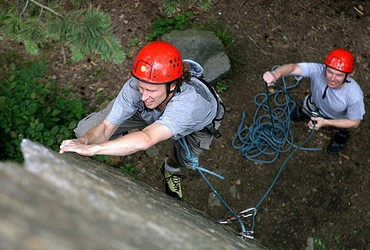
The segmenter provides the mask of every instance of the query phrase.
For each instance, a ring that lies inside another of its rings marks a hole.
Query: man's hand
[[[106,135],[102,136],[96,135],[96,131],[104,132],[107,130],[100,130],[98,125],[83,136],[77,139],[68,140],[64,140],[60,146],[60,153],[69,152],[73,152],[85,156],[102,155],[121,156],[125,156],[139,151],[148,149],[159,142],[169,139],[173,136],[171,131],[164,125],[157,123],[153,123],[146,127],[141,131],[137,131],[129,133],[128,134],[117,138],[113,140],[105,140],[106,138],[110,138],[115,128],[113,125]]]
[[[319,130],[322,126],[323,127],[327,126],[326,121],[327,120],[321,117],[311,117],[311,119],[308,123],[308,127],[311,129]]]
[[[315,130],[318,130],[323,127],[327,127],[344,128],[350,129],[359,127],[361,120],[340,119],[327,119],[320,117],[311,117],[311,121],[307,124],[311,130],[314,126],[313,121],[316,121],[315,128]]]
[[[62,154],[65,152],[74,152],[84,156],[93,156],[94,154],[94,150],[95,145],[86,145],[86,141],[82,138],[77,139],[65,140],[64,140],[60,146],[60,151],[58,152]]]
[[[291,74],[297,76],[301,76],[302,74],[302,70],[299,65],[300,64],[295,64],[289,63],[291,64],[285,64],[281,66],[280,66],[272,71],[268,71],[263,74],[263,78],[265,82],[266,82],[268,86],[272,86],[273,84],[273,82],[277,82],[281,77]]]
[[[264,73],[263,76],[264,81],[266,82],[269,87],[274,85],[273,82],[276,82],[278,79],[278,77],[277,77],[275,72],[273,71],[268,71]]]

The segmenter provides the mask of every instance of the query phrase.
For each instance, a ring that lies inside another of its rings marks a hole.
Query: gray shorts
[[[208,150],[210,146],[214,136],[205,130],[200,131],[194,132],[186,136],[186,140],[190,151],[194,157],[199,157],[204,150]],[[111,109],[114,103],[113,99],[107,106],[107,107],[100,111],[92,113],[80,121],[74,131],[77,138],[82,136],[92,128],[97,125],[104,121]],[[134,116],[127,120],[119,126],[110,139],[114,139],[119,137],[123,135],[129,131],[133,129],[138,129],[143,128],[149,125],[141,118],[139,113],[136,113]],[[186,160],[185,151],[177,140],[171,140],[171,156],[179,165],[185,167],[190,168],[192,167],[190,162]],[[217,130],[220,126],[220,122],[216,120],[215,127]]]
[[[107,106],[107,107],[100,111],[89,114],[88,116],[82,119],[74,130],[76,137],[78,138],[82,136],[86,133],[92,128],[103,122],[109,113],[113,106],[115,99],[113,99]],[[130,130],[140,128],[146,127],[148,125],[145,121],[140,118],[139,114],[136,114],[128,120],[121,124],[114,133],[110,139],[114,139],[121,136],[126,133]]]

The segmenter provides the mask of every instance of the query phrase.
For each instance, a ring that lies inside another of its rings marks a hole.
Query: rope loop
[[[287,79],[290,75],[281,77],[283,86],[282,87],[274,83],[278,89],[271,92],[266,83],[266,89],[265,93],[260,93],[254,96],[254,103],[258,106],[254,115],[252,124],[248,126],[245,125],[247,113],[243,112],[240,124],[238,126],[236,135],[232,139],[232,145],[236,150],[240,151],[245,158],[254,162],[258,162],[270,164],[274,163],[279,157],[281,153],[290,152],[280,167],[272,182],[267,190],[255,207],[242,211],[236,216],[219,222],[226,224],[238,219],[242,217],[251,219],[251,229],[248,231],[243,231],[242,236],[245,238],[253,238],[253,234],[255,225],[255,218],[258,208],[270,193],[289,160],[294,155],[297,150],[321,150],[321,148],[306,148],[302,147],[311,139],[315,131],[313,128],[307,138],[299,145],[295,144],[293,133],[290,129],[290,116],[296,105],[303,106],[288,94],[288,90],[299,85],[300,79],[296,78],[294,83],[290,85],[287,84]],[[273,70],[279,66],[275,66],[271,69]]]
[[[266,85],[266,93],[258,93],[254,98],[254,102],[257,107],[256,111],[254,115],[252,124],[248,126],[245,125],[247,113],[243,111],[241,121],[237,129],[237,132],[232,139],[232,144],[233,148],[241,152],[246,159],[256,162],[271,164],[275,162],[282,153],[290,152],[294,148],[298,147],[295,143],[293,134],[290,129],[291,122],[289,117],[296,106],[301,104],[289,95],[288,90],[299,85],[301,79],[296,79],[295,82],[289,85],[286,79],[292,75],[282,76],[282,87],[274,83],[278,88],[271,93]],[[300,150],[321,150],[321,148],[303,148],[301,144]],[[276,65],[272,70],[277,67]]]
[[[226,202],[217,191],[213,186],[205,175],[204,172],[215,176],[223,180],[225,178],[224,177],[218,174],[206,169],[199,166],[199,162],[198,158],[192,155],[184,137],[183,137],[179,139],[180,146],[181,145],[185,152],[186,158],[189,162],[193,164],[192,167],[193,170],[197,170],[198,172],[202,177],[205,181],[208,186],[215,195],[220,201],[227,210],[235,217],[236,217],[241,227],[242,233],[242,237],[244,234],[248,234],[243,223],[240,218],[238,218],[236,214],[233,210]]]
[[[186,157],[186,159],[191,165],[192,170],[199,170],[203,172],[205,172],[223,180],[224,180],[224,177],[216,173],[205,168],[199,166],[199,159],[193,155],[191,153],[188,146],[185,138],[183,137],[179,139],[179,142],[183,149],[184,149]]]

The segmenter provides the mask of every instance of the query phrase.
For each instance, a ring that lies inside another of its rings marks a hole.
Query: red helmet
[[[354,64],[355,60],[354,57],[350,51],[340,48],[336,48],[330,52],[325,61],[325,65],[345,73],[350,73],[352,72],[354,68]]]
[[[148,83],[161,84],[170,82],[176,80],[182,76],[182,58],[180,53],[177,48],[170,44],[165,42],[159,41],[155,41],[157,42],[152,42],[142,48],[139,52],[134,62],[133,67],[131,71],[132,75],[141,81]]]

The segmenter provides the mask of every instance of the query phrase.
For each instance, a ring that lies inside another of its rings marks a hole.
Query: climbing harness
[[[238,215],[219,221],[222,224],[229,224],[241,218],[246,218],[251,219],[251,226],[250,230],[246,231],[247,238],[254,238],[255,217],[258,209],[262,203],[270,193],[287,163],[298,150],[321,150],[321,148],[305,148],[304,146],[311,138],[315,131],[313,128],[305,140],[297,146],[294,141],[294,137],[290,129],[290,115],[293,109],[298,105],[313,117],[317,117],[321,114],[316,110],[308,110],[293,98],[287,91],[292,88],[298,86],[300,79],[296,79],[295,83],[288,86],[287,79],[290,75],[282,77],[283,88],[274,82],[274,84],[278,89],[270,94],[267,84],[265,93],[257,94],[254,99],[257,108],[252,125],[244,127],[247,113],[243,112],[241,121],[238,127],[236,135],[233,137],[232,142],[234,149],[239,150],[245,158],[254,162],[258,162],[270,164],[277,160],[281,153],[285,153],[291,151],[280,167],[271,184],[256,206],[241,211]],[[274,108],[271,107],[270,99],[274,99]],[[278,66],[272,68],[273,71]]]

